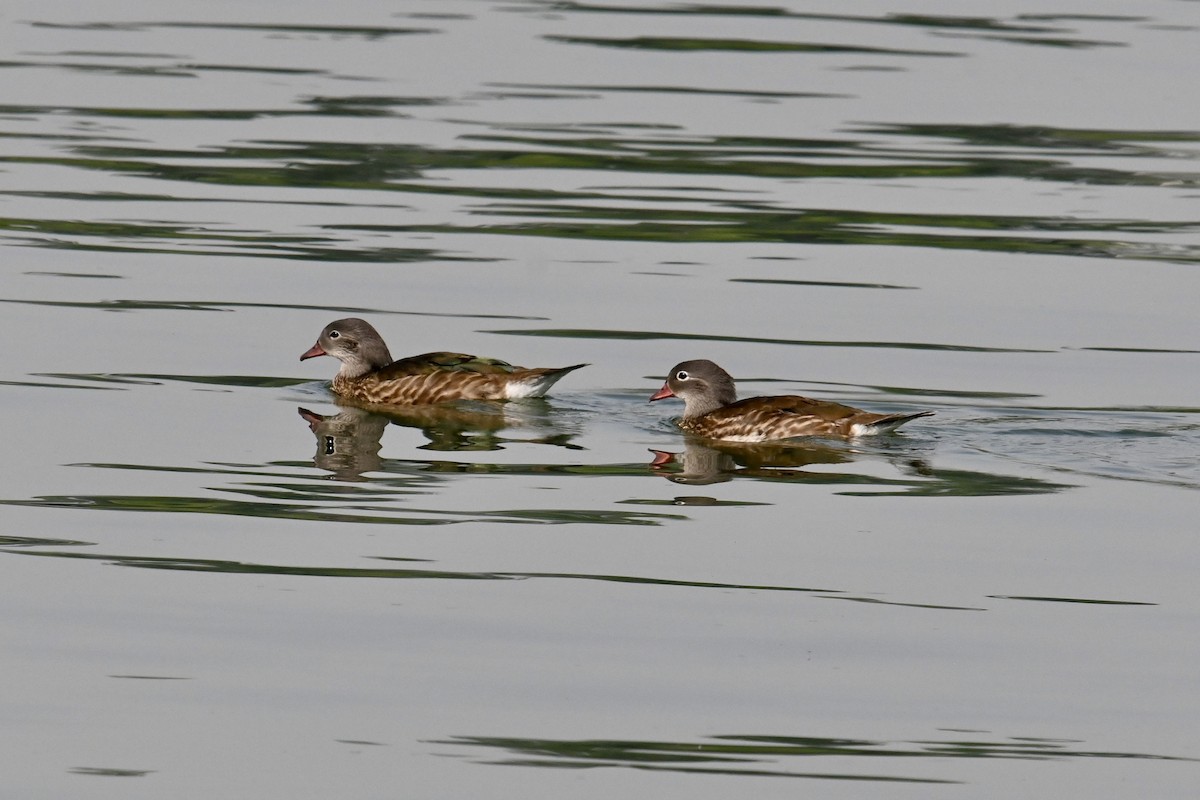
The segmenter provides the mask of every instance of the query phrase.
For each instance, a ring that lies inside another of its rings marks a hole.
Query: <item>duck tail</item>
[[[532,369],[512,377],[507,384],[506,395],[507,399],[543,397],[555,383],[572,371],[589,365],[582,363],[562,368],[554,368]]]
[[[873,435],[890,432],[910,421],[918,418],[934,415],[934,411],[923,411],[915,413],[883,415],[871,420],[854,424],[851,429],[851,435]]]

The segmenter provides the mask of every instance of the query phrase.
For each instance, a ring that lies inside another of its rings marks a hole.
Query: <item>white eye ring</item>
[[[336,339],[340,337],[340,332],[336,330],[332,330],[329,334],[329,339]]]
[[[677,380],[684,381],[689,379],[689,375],[687,371],[679,370],[675,376]]]

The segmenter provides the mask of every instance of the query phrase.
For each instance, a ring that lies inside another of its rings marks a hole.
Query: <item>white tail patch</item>
[[[851,426],[849,436],[875,435],[889,432],[916,418],[931,415],[935,412],[925,411],[912,414],[894,415],[869,423],[856,423]]]
[[[518,380],[511,380],[506,383],[504,393],[505,399],[515,399],[543,397],[552,386],[569,372],[587,365],[588,364],[579,364],[560,369],[531,376]]]
[[[548,379],[544,378],[520,382],[510,382],[505,385],[505,399],[518,399],[544,396],[556,379]]]

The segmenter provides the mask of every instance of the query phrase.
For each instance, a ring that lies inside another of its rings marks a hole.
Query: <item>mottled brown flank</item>
[[[337,394],[370,403],[396,405],[425,405],[460,399],[503,399],[505,395],[505,385],[511,376],[485,375],[467,372],[447,372],[384,378],[377,371],[358,378],[345,378],[340,375],[334,377],[331,389]]]
[[[508,387],[513,385],[545,383],[543,391],[568,372],[584,365],[561,368],[521,368],[500,361],[447,353],[433,353],[404,359],[361,376],[349,377],[339,374],[334,377],[330,388],[338,395],[370,404],[391,405],[427,405],[460,400],[502,400],[508,398]]]
[[[872,413],[835,403],[799,396],[776,396],[747,398],[695,417],[682,419],[678,425],[684,430],[714,439],[759,441],[804,436],[846,436],[854,434],[854,426],[877,426],[879,430],[889,430],[915,418],[931,415],[929,411],[906,414],[886,414]]]

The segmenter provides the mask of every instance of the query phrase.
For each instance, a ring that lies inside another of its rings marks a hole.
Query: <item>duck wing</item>
[[[475,356],[468,354],[442,351],[411,356],[401,359],[381,368],[374,373],[380,380],[392,380],[413,376],[425,376],[440,373],[455,373],[485,375],[510,375],[521,369],[499,359]]]

